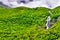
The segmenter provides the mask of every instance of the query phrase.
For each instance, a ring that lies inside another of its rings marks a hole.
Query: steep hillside
[[[59,15],[60,17],[60,7],[59,7],[53,9],[43,8],[44,7],[36,8],[28,8],[24,7],[12,8],[6,8],[0,7],[0,40],[60,40],[60,31],[59,33],[60,29],[59,30],[60,24],[59,26],[60,22],[60,21],[55,22],[47,31],[45,28],[46,18],[50,15],[51,17],[51,20],[58,17]],[[54,14],[49,15],[51,14],[49,14],[49,10]]]

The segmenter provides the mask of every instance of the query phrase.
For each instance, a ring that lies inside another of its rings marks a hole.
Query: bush
[[[45,28],[46,18],[50,15],[52,19],[58,17],[60,14],[60,10],[59,9],[60,7],[58,7],[54,9],[50,9],[42,7],[36,8],[28,8],[24,7],[12,8],[6,8],[8,9],[1,7],[0,8],[0,39],[3,40],[60,40],[60,27],[59,29],[60,25],[59,26],[60,22],[60,21],[58,21],[47,30]],[[50,10],[51,10],[53,14],[51,15],[47,12]],[[58,10],[58,11],[57,12],[57,10]]]

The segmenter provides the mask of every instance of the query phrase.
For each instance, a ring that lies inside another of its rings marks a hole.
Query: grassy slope
[[[13,8],[6,8],[0,7],[0,40],[57,40],[55,39],[60,40],[59,37],[60,39],[60,31],[59,33],[60,29],[59,27],[60,27],[59,23],[60,25],[60,21],[58,21],[53,25],[52,26],[49,30],[44,29],[45,25],[45,22],[48,15],[50,15],[51,17],[52,19],[57,17],[60,16],[60,8],[59,10],[60,7],[58,7],[54,9],[51,10],[51,9],[45,8],[40,7],[42,8],[34,8],[30,9],[32,8],[21,7],[12,9]],[[53,14],[51,15],[47,12],[50,10],[52,11]],[[41,26],[43,28],[38,28],[38,26]]]

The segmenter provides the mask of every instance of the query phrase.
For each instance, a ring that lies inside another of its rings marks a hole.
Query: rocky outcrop
[[[57,22],[57,19],[52,19],[52,20],[51,24],[55,24],[53,23]]]
[[[57,21],[60,21],[60,15],[57,19]]]
[[[60,21],[60,16],[59,16],[56,18],[52,19],[51,24],[52,26],[55,22]]]

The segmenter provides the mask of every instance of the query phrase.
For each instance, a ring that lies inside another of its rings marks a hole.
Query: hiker
[[[50,19],[51,21],[50,16],[48,16],[46,20],[46,28],[48,29],[50,26]]]

